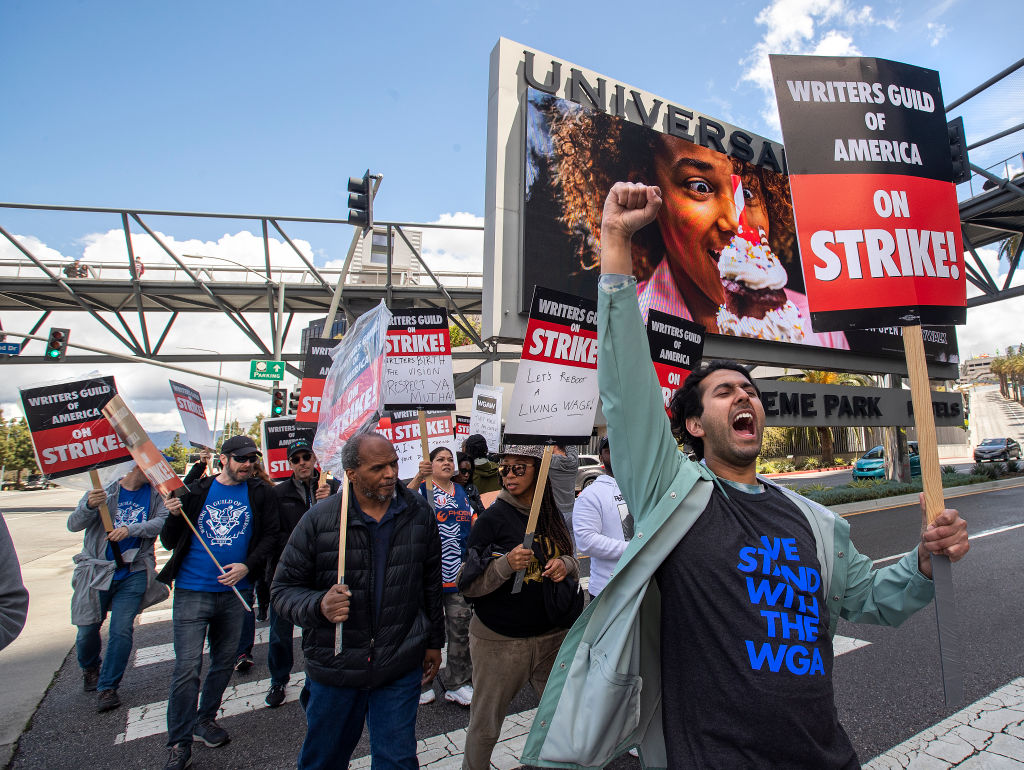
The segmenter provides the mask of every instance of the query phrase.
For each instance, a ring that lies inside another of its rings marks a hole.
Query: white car
[[[596,477],[605,474],[605,469],[598,456],[586,454],[587,455],[580,454],[578,460],[578,467],[575,484],[577,494],[591,484]]]

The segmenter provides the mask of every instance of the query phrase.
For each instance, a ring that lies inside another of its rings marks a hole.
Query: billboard
[[[701,324],[707,332],[711,356],[728,355],[769,363],[807,362],[809,355],[838,367],[850,349],[863,370],[866,358],[893,356],[892,372],[901,369],[903,345],[888,329],[816,332],[812,331],[782,145],[746,130],[549,55],[502,38],[492,53],[488,175],[488,226],[485,233],[484,334],[522,338],[535,284],[585,297],[596,298],[602,207],[610,186],[619,179],[660,185],[665,200],[657,220],[633,238],[633,266],[644,316],[650,308]],[[958,364],[955,330],[936,326],[928,353],[931,361]],[[814,351],[829,349],[824,359]]]

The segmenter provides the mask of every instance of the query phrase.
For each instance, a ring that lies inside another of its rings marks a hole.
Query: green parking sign
[[[285,364],[283,361],[271,360],[250,360],[250,380],[266,380],[279,381],[283,380],[285,372]]]

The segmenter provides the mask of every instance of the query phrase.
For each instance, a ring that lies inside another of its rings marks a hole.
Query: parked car
[[[30,474],[22,486],[22,490],[43,490],[55,486],[55,484],[49,480],[47,476],[40,474]]]
[[[854,479],[875,478],[885,478],[885,459],[883,446],[879,445],[873,448],[856,460],[852,473]],[[911,476],[919,476],[921,472],[918,445],[917,441],[908,441],[908,448]]]
[[[973,454],[975,462],[994,461],[1007,461],[1011,459],[1019,459],[1021,455],[1021,448],[1019,443],[1011,438],[985,438],[974,450]]]
[[[599,458],[594,455],[581,455],[579,457],[579,461],[575,484],[577,494],[591,484],[595,478],[605,473],[604,467]]]

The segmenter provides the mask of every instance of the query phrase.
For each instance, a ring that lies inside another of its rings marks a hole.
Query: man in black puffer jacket
[[[307,677],[300,699],[306,712],[307,732],[297,764],[300,769],[345,768],[368,720],[373,761],[397,767],[417,767],[415,721],[421,685],[432,681],[440,665],[444,636],[440,541],[435,517],[422,497],[398,484],[398,457],[392,445],[377,433],[355,435],[343,449],[343,464],[351,491],[347,522],[344,585],[336,584],[341,494],[318,503],[299,520],[282,554],[272,587],[272,603],[276,613],[302,628]],[[334,656],[336,622],[343,622],[342,653]]]

